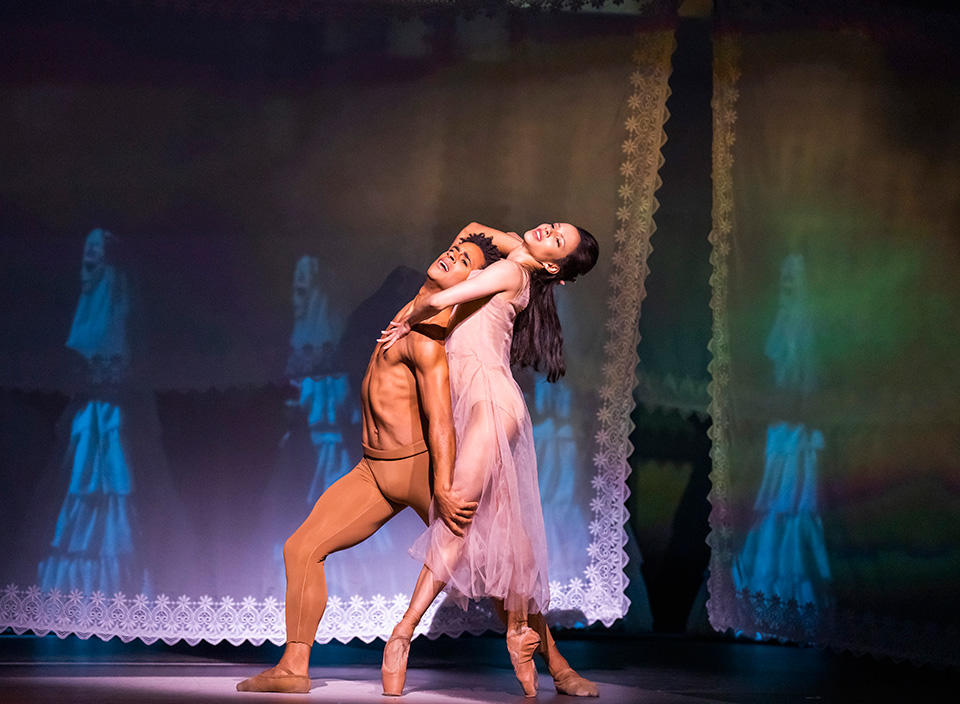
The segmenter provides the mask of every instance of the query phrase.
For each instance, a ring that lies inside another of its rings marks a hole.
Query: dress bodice
[[[484,365],[509,368],[514,324],[517,314],[525,308],[529,301],[530,285],[530,278],[526,270],[509,260],[501,260],[519,269],[523,277],[523,285],[517,294],[511,299],[505,299],[497,295],[470,315],[458,323],[446,338],[445,347],[448,356],[472,356],[478,358]],[[480,271],[473,271],[468,278],[478,275]],[[456,316],[456,308],[452,315]]]
[[[515,318],[529,303],[530,274],[508,259],[491,265],[499,267],[517,267],[523,277],[518,292],[511,297],[496,295],[458,322],[446,338],[453,422],[458,442],[452,488],[479,504],[465,536],[455,536],[432,508],[430,526],[411,547],[411,554],[425,563],[445,587],[453,602],[466,609],[468,600],[490,597],[502,600],[507,610],[524,610],[528,613],[544,612],[549,604],[546,538],[537,479],[537,463],[530,419],[523,395],[510,371],[510,355]]]

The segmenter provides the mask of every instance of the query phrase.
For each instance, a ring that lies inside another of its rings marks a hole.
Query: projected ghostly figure
[[[287,375],[291,378],[301,378],[316,373],[324,363],[328,361],[339,334],[338,326],[331,313],[327,296],[322,287],[319,263],[316,257],[302,255],[295,265],[291,298],[294,322],[290,340],[291,353],[287,365]]]
[[[122,369],[129,360],[129,354],[126,327],[130,306],[128,281],[124,272],[108,260],[107,251],[114,241],[114,236],[110,232],[97,228],[88,234],[85,242],[81,270],[81,292],[66,345],[80,354],[91,364],[98,367],[112,367],[115,374],[122,373]]]
[[[567,546],[579,545],[587,533],[587,521],[581,505],[576,496],[576,488],[583,480],[579,439],[572,418],[572,393],[562,380],[555,383],[548,383],[545,377],[539,376],[534,386],[533,415],[533,434],[538,466],[539,486],[545,524],[551,572],[561,574],[576,570],[582,559],[581,551],[568,551]]]
[[[348,373],[335,368],[333,357],[340,335],[340,324],[331,310],[317,258],[304,255],[295,264],[291,296],[293,323],[286,374],[299,396],[287,402],[290,426],[281,443],[281,461],[285,466],[276,476],[266,500],[268,529],[272,538],[270,568],[263,578],[268,593],[280,595],[284,593],[282,544],[297,526],[303,512],[310,509],[325,489],[353,467],[355,460],[348,454],[345,435],[360,422],[359,409],[351,394]],[[340,572],[333,565],[327,581],[337,584]],[[310,450],[304,449],[304,437],[309,437]]]
[[[127,330],[130,301],[127,277],[110,256],[115,240],[113,234],[97,228],[86,237],[81,272],[81,292],[66,345],[87,361],[90,387],[99,391],[82,403],[73,418],[66,461],[70,468],[69,486],[57,520],[50,553],[39,565],[39,583],[42,588],[67,590],[77,588],[87,592],[98,590],[108,593],[129,589],[144,590],[146,579],[137,554],[138,543],[137,514],[133,499],[135,487],[123,440],[127,414],[114,399],[116,387],[126,374],[129,361]]]
[[[798,417],[773,423],[767,427],[764,473],[754,505],[756,519],[733,566],[734,582],[738,590],[778,597],[785,601],[794,600],[801,606],[812,603],[820,609],[828,604],[831,576],[821,521],[818,512],[817,481],[819,456],[825,444],[821,430],[810,428]],[[778,312],[765,346],[765,354],[773,364],[775,388],[788,397],[803,398],[816,388],[813,324],[807,290],[804,258],[793,253],[784,259],[781,268]]]
[[[817,382],[814,355],[814,338],[803,255],[791,254],[782,261],[777,315],[765,344],[765,354],[773,363],[776,388],[807,394],[814,390]]]
[[[330,311],[328,299],[321,286],[318,261],[315,257],[302,256],[295,266],[292,294],[294,325],[290,340],[291,353],[286,372],[295,386],[299,386],[300,396],[297,405],[305,413],[316,458],[315,471],[304,502],[311,508],[324,489],[354,466],[346,450],[343,433],[344,425],[359,422],[358,409],[350,401],[348,377],[345,372],[331,370],[331,357],[339,335],[338,325]]]

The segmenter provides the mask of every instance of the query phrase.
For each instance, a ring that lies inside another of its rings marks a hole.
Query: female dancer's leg
[[[497,432],[505,432],[508,447],[519,431],[519,425],[513,417],[506,413],[500,412],[486,400],[473,406],[463,434],[459,441],[453,484],[454,490],[467,501],[482,501],[484,487],[490,470],[499,459],[498,455],[501,445]],[[429,607],[443,589],[446,583],[425,564],[419,576],[407,610],[393,631],[384,649],[382,676],[384,694],[398,695],[402,694],[410,642],[416,627]],[[460,558],[464,542],[463,538],[444,534],[443,539],[434,544],[435,549],[431,556],[442,569],[452,570]],[[525,627],[527,615],[523,612],[521,625],[517,625],[517,630]],[[537,636],[530,655],[540,644]],[[432,529],[444,531],[448,530],[442,524]],[[524,679],[530,680],[528,672]]]

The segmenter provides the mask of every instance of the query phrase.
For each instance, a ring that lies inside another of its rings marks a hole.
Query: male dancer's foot
[[[285,651],[278,664],[260,673],[237,684],[237,691],[297,693],[306,693],[310,691],[310,680],[308,675],[310,648],[308,644],[296,642],[288,642]]]

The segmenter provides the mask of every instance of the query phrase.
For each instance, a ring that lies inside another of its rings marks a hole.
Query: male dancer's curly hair
[[[492,238],[486,235],[479,233],[472,233],[461,237],[458,242],[463,243],[468,242],[477,246],[482,252],[484,256],[484,262],[482,269],[503,257],[495,245]]]

